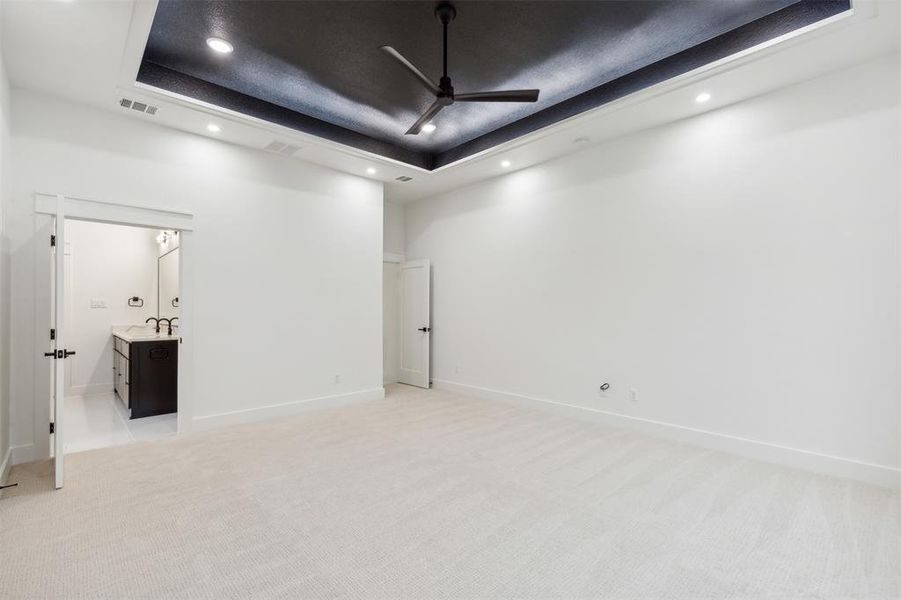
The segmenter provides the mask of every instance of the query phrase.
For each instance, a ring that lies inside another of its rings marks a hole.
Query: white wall
[[[2,53],[0,49],[0,233],[0,288],[0,483],[4,482],[5,472],[9,465],[10,433],[9,357],[10,353],[10,338],[8,334],[10,325],[10,296],[9,275],[10,271],[9,246],[5,232],[6,220],[4,206],[10,193],[10,165],[11,159],[10,116],[11,108],[10,89]]]
[[[36,238],[32,194],[37,191],[162,208],[179,208],[195,213],[190,249],[182,239],[183,262],[193,252],[193,290],[194,424],[205,426],[277,415],[301,407],[300,401],[350,394],[352,398],[375,397],[381,392],[382,185],[373,181],[166,128],[105,111],[78,106],[43,95],[17,91],[13,92],[15,156],[13,194],[7,206],[7,228],[12,254],[12,288],[16,291],[12,308],[13,434],[17,461],[44,454],[42,448],[30,447],[40,436],[45,399],[34,397],[36,371],[33,291],[35,257],[43,238]]]
[[[880,473],[890,476],[899,465],[899,61],[897,55],[592,148],[578,154],[407,206],[407,259],[431,258],[433,266],[433,375],[439,384],[473,392],[496,390],[884,466]],[[605,380],[613,386],[607,398],[599,398],[598,387]]]
[[[112,341],[111,330],[113,326],[144,324],[147,317],[157,317],[157,266],[159,247],[154,238],[159,231],[118,225],[78,221],[66,221],[67,280],[67,332],[66,345],[78,353],[67,362],[67,373],[70,377],[68,393],[72,395],[86,395],[111,392],[113,383],[112,370]],[[128,299],[136,295],[144,300],[143,308],[128,306]],[[101,300],[108,308],[91,307]]]
[[[403,255],[405,247],[405,233],[404,206],[386,201],[384,205],[384,251],[386,254]]]

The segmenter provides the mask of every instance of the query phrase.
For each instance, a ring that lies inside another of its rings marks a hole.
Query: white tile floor
[[[157,439],[175,434],[177,430],[177,418],[175,413],[131,420],[121,402],[112,393],[85,397],[75,396],[66,398],[66,412],[64,449],[66,454],[141,441]]]

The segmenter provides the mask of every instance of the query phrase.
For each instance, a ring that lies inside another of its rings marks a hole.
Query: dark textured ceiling
[[[441,75],[441,26],[433,15],[434,1],[202,1],[160,0],[138,77],[139,81],[426,168],[440,166],[782,34],[849,8],[848,0],[727,0],[455,1],[458,14],[449,32],[449,72],[457,92],[540,87],[541,99],[535,104],[456,104],[435,117],[436,132],[405,137],[404,133],[434,97],[377,47],[387,44],[394,46],[436,81]],[[204,41],[211,36],[223,37],[236,47],[231,55],[210,52]]]

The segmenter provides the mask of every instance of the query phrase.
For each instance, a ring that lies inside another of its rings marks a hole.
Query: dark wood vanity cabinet
[[[114,390],[129,412],[131,419],[177,412],[177,380],[178,340],[150,340],[129,342],[114,335]]]

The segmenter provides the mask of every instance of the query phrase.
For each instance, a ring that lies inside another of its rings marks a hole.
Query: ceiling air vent
[[[404,175],[397,177],[396,180],[402,182],[408,182],[412,180],[414,178],[407,176]]]
[[[158,107],[141,102],[122,97],[119,101],[120,108],[128,108],[150,115],[154,115],[158,112]]]
[[[272,152],[284,155],[294,155],[302,147],[283,142],[277,140],[273,140],[262,149]]]

